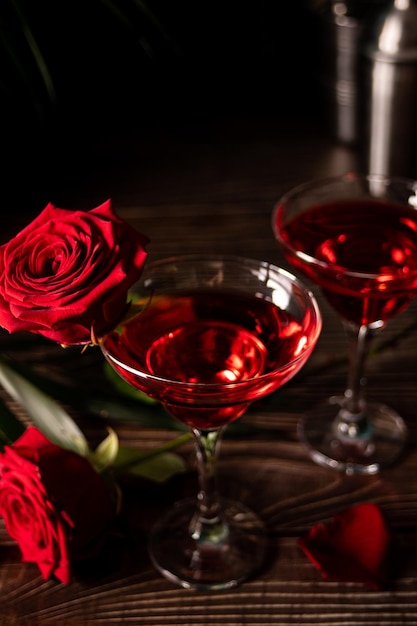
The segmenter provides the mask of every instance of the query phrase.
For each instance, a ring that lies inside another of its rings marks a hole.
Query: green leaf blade
[[[114,470],[117,471],[118,467],[123,468],[128,467],[127,471],[131,474],[159,483],[163,483],[175,476],[186,472],[186,464],[183,458],[178,454],[171,452],[165,452],[149,455],[149,452],[143,452],[143,458],[140,458],[140,452],[131,448],[120,446],[118,458],[114,466]]]
[[[64,409],[51,398],[3,362],[0,360],[0,383],[8,394],[24,409],[31,418],[36,426],[43,432],[45,436],[57,445],[74,451],[83,456],[88,455],[88,444],[82,432]]]

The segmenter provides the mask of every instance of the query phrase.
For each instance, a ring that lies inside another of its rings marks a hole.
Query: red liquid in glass
[[[193,427],[209,430],[223,425],[238,418],[252,401],[275,390],[290,378],[301,366],[296,358],[308,347],[308,320],[300,322],[268,301],[254,297],[211,290],[159,296],[155,296],[144,310],[106,338],[104,345],[105,351],[119,361],[119,366],[113,358],[109,359],[120,375],[135,387],[163,402],[174,416]]]
[[[288,260],[321,287],[328,300],[343,318],[360,325],[384,321],[402,311],[414,297],[417,289],[417,209],[382,200],[352,200],[348,199],[326,204],[318,204],[299,214],[286,224],[281,224],[281,213],[278,207],[276,220],[283,239],[294,250],[315,258],[318,262],[310,262],[286,248]]]

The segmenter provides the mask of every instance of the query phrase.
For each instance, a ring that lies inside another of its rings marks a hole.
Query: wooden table
[[[43,581],[35,565],[21,564],[19,550],[0,527],[0,626],[48,625],[79,626],[120,624],[145,625],[276,625],[391,626],[417,623],[417,429],[415,417],[417,402],[417,326],[401,333],[417,319],[417,302],[390,324],[378,341],[383,348],[370,359],[368,370],[368,394],[395,406],[409,425],[409,444],[404,456],[397,465],[371,477],[349,477],[315,465],[308,457],[297,438],[296,427],[302,412],[329,394],[343,390],[346,376],[345,362],[346,344],[340,321],[318,293],[324,319],[323,333],[309,365],[286,388],[252,407],[242,422],[251,427],[250,434],[236,430],[224,439],[219,466],[221,491],[247,503],[262,516],[269,532],[268,560],[257,577],[228,592],[198,592],[181,589],[161,578],[151,565],[146,549],[146,538],[151,523],[177,499],[196,490],[196,476],[191,443],[177,450],[187,462],[188,472],[159,487],[142,480],[123,480],[124,516],[106,551],[97,560],[78,568],[70,585]],[[285,264],[274,241],[270,225],[272,205],[283,191],[308,178],[345,172],[356,167],[356,152],[331,143],[311,121],[240,118],[187,128],[169,136],[150,133],[108,146],[98,146],[101,157],[97,171],[86,173],[83,185],[71,183],[71,171],[51,200],[60,206],[90,208],[110,196],[120,215],[150,236],[150,259],[172,254],[198,252],[233,253]],[[375,502],[382,508],[396,541],[389,588],[375,592],[359,584],[325,581],[297,546],[297,538],[317,522],[328,522],[335,513],[358,502]],[[71,374],[80,386],[100,384],[101,356],[93,351],[82,356],[48,344],[18,350],[15,355],[59,380]],[[139,427],[110,412],[101,419],[75,410],[74,415],[92,442],[101,436],[107,423],[117,428],[121,441],[149,449],[177,436],[171,428]]]

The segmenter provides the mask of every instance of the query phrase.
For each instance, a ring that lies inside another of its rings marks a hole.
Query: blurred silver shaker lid
[[[389,3],[384,3],[366,24],[363,38],[362,53],[373,60],[395,63],[402,62],[417,62],[417,0],[393,0]]]

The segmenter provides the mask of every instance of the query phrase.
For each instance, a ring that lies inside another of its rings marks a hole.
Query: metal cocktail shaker
[[[362,146],[363,170],[373,173],[415,177],[417,173],[417,0],[392,0],[386,4],[374,15],[365,28],[361,49],[361,102]]]
[[[360,98],[358,75],[359,50],[363,27],[368,15],[384,2],[384,0],[310,0],[311,12],[317,38],[317,75],[322,104],[323,120],[330,134],[340,143],[355,145],[360,142],[361,136],[358,120],[358,105]]]

